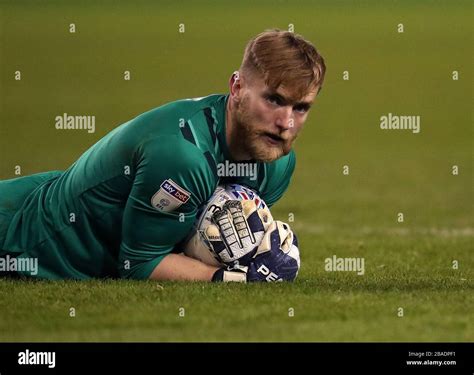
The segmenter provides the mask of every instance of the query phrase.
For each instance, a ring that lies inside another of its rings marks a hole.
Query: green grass
[[[472,5],[468,1],[386,2],[286,2],[192,3],[150,2],[123,3],[63,2],[3,1],[0,6],[0,178],[14,178],[14,167],[20,165],[23,175],[47,170],[67,168],[84,150],[117,125],[146,110],[174,99],[227,91],[227,76],[238,67],[246,41],[265,28],[295,26],[295,30],[313,41],[327,59],[328,73],[324,88],[296,146],[297,168],[289,191],[272,211],[281,221],[290,219],[300,241],[303,267],[295,284],[257,285],[227,285],[125,281],[55,282],[29,282],[0,279],[0,341],[474,341],[474,324],[472,165]],[[96,115],[96,133],[56,131],[53,117],[64,113]],[[379,116],[389,113],[421,116],[421,133],[379,130]],[[324,259],[331,256],[364,257],[366,272],[362,277],[350,272],[325,272]],[[123,70],[131,70],[132,81],[123,81]],[[76,22],[77,34],[67,33],[70,22]],[[177,34],[179,22],[187,25],[185,34]],[[22,70],[22,81],[13,80],[14,71]],[[403,35],[395,32],[399,22],[406,26]],[[342,81],[342,71],[350,71],[350,81]],[[459,70],[460,80],[451,80],[452,70]],[[459,165],[459,176],[451,175],[452,165]],[[343,164],[351,167],[349,176],[342,175]],[[397,223],[397,213],[404,212],[405,222]],[[70,308],[75,307],[76,317],[69,317]],[[179,307],[185,308],[185,317],[179,317]],[[397,316],[400,306],[404,309],[404,317]],[[453,270],[453,260],[458,260],[459,268]],[[294,308],[294,317],[287,316],[290,308]]]
[[[120,281],[66,282],[51,283],[37,282],[20,283],[12,281],[2,283],[2,320],[0,324],[2,340],[11,341],[197,341],[461,341],[473,341],[473,285],[452,272],[441,272],[435,276],[427,274],[414,276],[410,271],[391,273],[382,271],[370,272],[370,276],[360,277],[345,274],[329,275],[319,272],[318,277],[302,278],[293,284],[261,285],[219,285]],[[404,317],[397,316],[399,306],[404,309]],[[76,317],[69,316],[71,306],[75,308]],[[179,317],[180,307],[184,308],[184,317]],[[294,312],[294,317],[289,316],[290,307]]]
[[[294,284],[244,285],[220,285],[204,283],[141,282],[133,281],[48,282],[4,280],[0,283],[0,329],[2,341],[210,341],[471,341],[474,337],[474,285],[472,281],[473,259],[469,256],[472,242],[470,237],[447,237],[419,235],[396,236],[391,233],[371,235],[354,234],[345,236],[329,234],[312,234],[304,230],[298,230],[304,244],[318,243],[303,253],[303,265],[299,279]],[[365,274],[361,276],[347,272],[325,272],[324,259],[334,254],[341,256],[361,256],[365,258]],[[459,267],[456,271],[452,267],[452,259],[459,259]],[[71,307],[75,308],[75,317],[70,316]],[[403,317],[398,316],[399,307],[403,308]],[[184,308],[184,316],[180,317],[180,308]]]

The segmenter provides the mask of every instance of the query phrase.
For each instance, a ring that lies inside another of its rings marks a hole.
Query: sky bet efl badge
[[[177,184],[170,179],[166,179],[160,186],[160,189],[154,194],[151,200],[152,206],[158,210],[165,212],[169,212],[174,210],[189,200],[191,194],[182,188]]]

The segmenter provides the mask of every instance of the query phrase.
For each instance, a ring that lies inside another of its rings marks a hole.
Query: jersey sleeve
[[[119,257],[119,273],[123,278],[144,279],[148,278],[154,269],[164,257],[172,251],[175,245],[185,237],[191,229],[195,220],[198,207],[208,199],[214,189],[212,172],[202,152],[193,144],[176,136],[159,137],[142,144],[137,152],[135,164],[135,179],[127,201],[122,222],[122,238]]]
[[[287,156],[267,166],[267,182],[265,187],[260,193],[262,198],[266,203],[271,208],[282,196],[288,187],[296,165],[296,159],[294,151],[287,155]]]

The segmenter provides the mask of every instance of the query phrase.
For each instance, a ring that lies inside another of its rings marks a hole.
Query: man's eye
[[[298,112],[303,114],[307,112],[309,109],[308,107],[304,106],[297,106],[293,108],[295,109],[294,110]]]
[[[270,96],[268,98],[267,96],[267,101],[271,103],[272,104],[280,105],[282,104],[281,100],[278,97]]]

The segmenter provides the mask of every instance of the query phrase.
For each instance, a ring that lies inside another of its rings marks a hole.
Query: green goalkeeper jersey
[[[233,170],[225,136],[227,95],[213,95],[202,98],[176,101],[151,110],[116,128],[91,147],[66,172],[54,171],[0,182],[0,255],[12,254],[18,258],[35,258],[39,261],[36,277],[48,279],[110,277],[146,279],[163,258],[175,249],[191,230],[199,208],[210,198],[219,183],[230,182],[246,185],[256,190],[270,207],[280,198],[288,186],[295,164],[294,152],[271,163],[254,163],[254,175],[238,176],[238,170]]]

